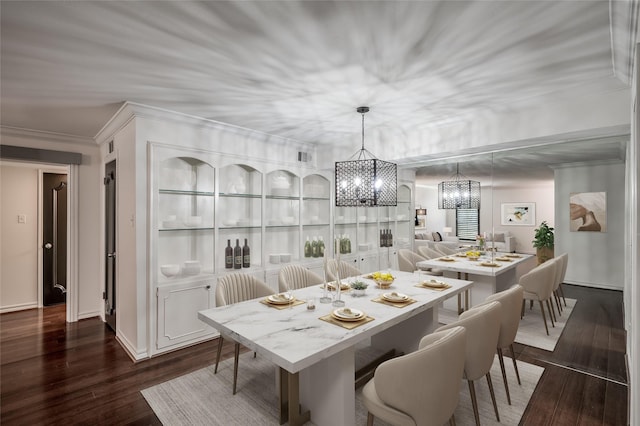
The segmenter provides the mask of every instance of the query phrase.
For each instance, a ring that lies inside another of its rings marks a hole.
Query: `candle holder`
[[[323,296],[319,299],[320,303],[328,303],[332,302],[332,298],[330,296],[329,298],[328,289],[328,285],[326,277],[326,262],[325,264],[325,268],[323,268]]]
[[[339,268],[340,264],[338,260],[336,270],[336,276],[337,278],[335,286],[336,286],[336,295],[334,300],[332,304],[335,307],[341,307],[345,306],[345,302],[341,300],[341,288],[342,284],[341,284]]]

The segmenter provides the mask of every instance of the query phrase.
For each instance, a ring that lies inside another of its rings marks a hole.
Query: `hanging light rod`
[[[397,164],[377,159],[372,153],[365,149],[364,138],[364,116],[370,109],[366,106],[361,106],[355,110],[362,115],[362,142],[361,149],[352,156],[349,160],[335,163],[335,186],[336,206],[363,206],[367,207],[382,206],[397,206]]]

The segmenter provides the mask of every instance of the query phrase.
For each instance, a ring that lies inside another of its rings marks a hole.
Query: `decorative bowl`
[[[183,266],[183,273],[186,275],[196,275],[200,274],[201,268],[200,262],[196,260],[191,260],[187,261],[184,261]]]
[[[394,280],[388,280],[378,279],[374,279],[374,280],[379,288],[383,289],[387,289],[388,288],[393,284]]]
[[[160,266],[161,273],[166,277],[173,277],[177,275],[180,271],[180,266],[176,264],[166,264]]]

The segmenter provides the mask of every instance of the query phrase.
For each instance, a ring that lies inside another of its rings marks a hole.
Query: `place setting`
[[[346,307],[342,307],[333,310],[328,314],[320,317],[319,319],[342,327],[348,329],[353,329],[361,325],[365,324],[374,320],[374,318],[369,316],[363,311],[358,309]]]
[[[306,303],[304,300],[297,299],[293,294],[287,293],[279,293],[277,294],[270,295],[260,301],[260,303],[264,304],[270,307],[278,309],[286,309],[291,307],[300,305]]]
[[[424,279],[414,286],[420,288],[425,288],[430,290],[441,291],[451,288],[451,285],[443,281],[438,280],[434,279]]]
[[[375,298],[371,301],[395,307],[402,308],[416,302],[416,300],[404,294],[396,292],[386,292]]]

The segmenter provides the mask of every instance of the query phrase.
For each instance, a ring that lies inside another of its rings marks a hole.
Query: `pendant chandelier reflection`
[[[356,109],[362,116],[362,148],[348,160],[335,163],[335,206],[360,206],[364,207],[387,206],[397,206],[397,164],[378,159],[370,152],[364,148],[364,114],[369,111],[369,107],[363,106]]]
[[[480,209],[480,183],[468,179],[459,173],[458,168],[456,164],[456,173],[450,181],[444,181],[438,184],[438,191],[439,209]]]

